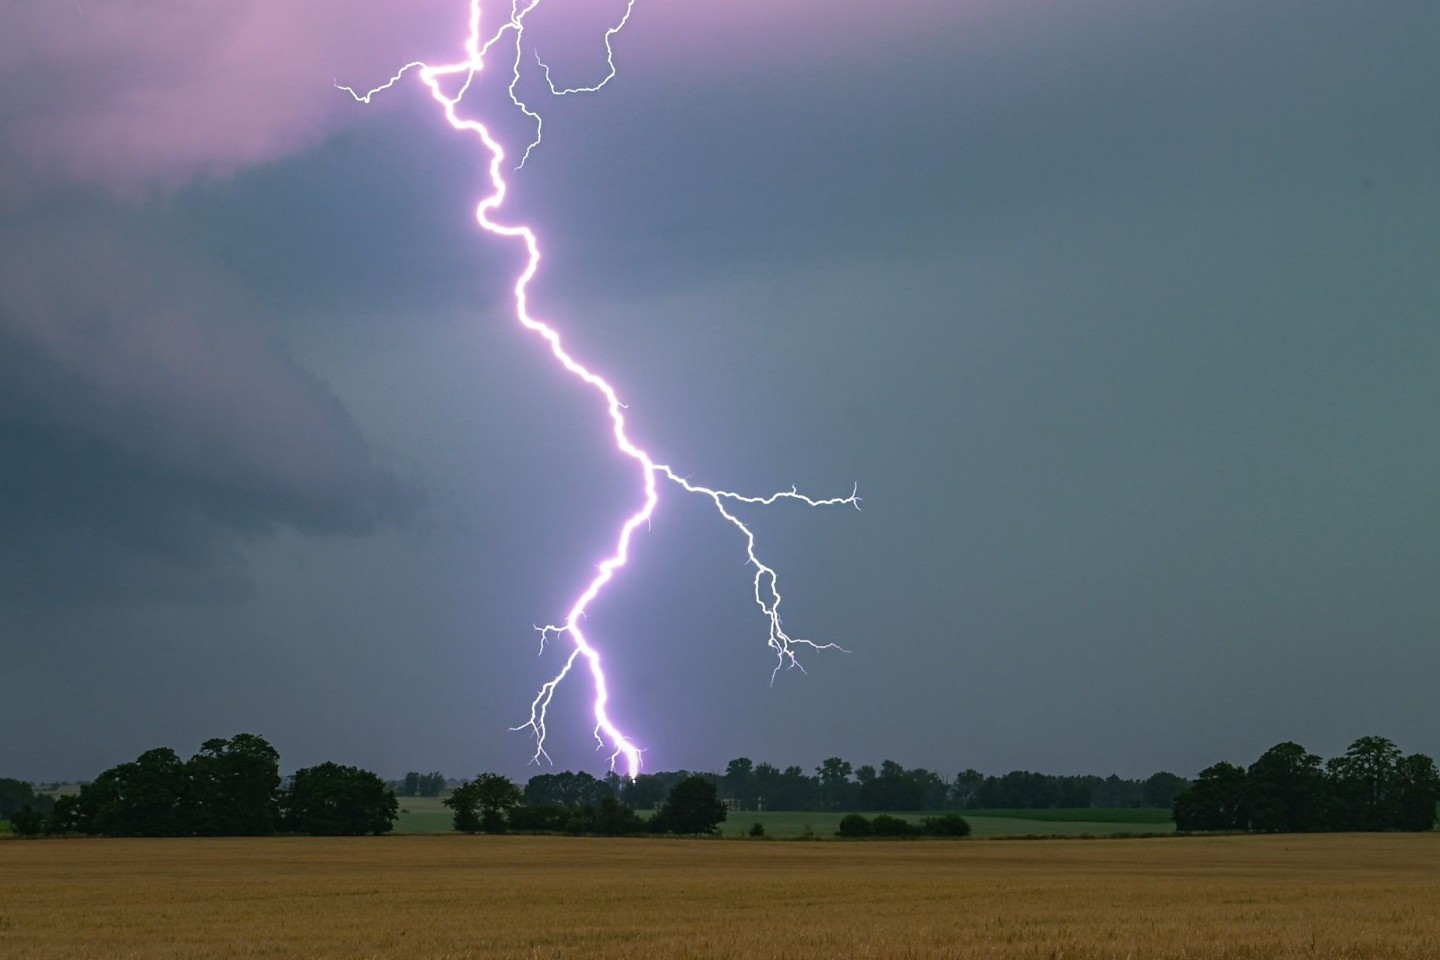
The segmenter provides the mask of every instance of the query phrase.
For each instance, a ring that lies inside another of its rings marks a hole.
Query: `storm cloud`
[[[233,566],[229,537],[261,535],[282,526],[310,534],[359,534],[403,513],[412,495],[376,460],[353,421],[321,383],[283,355],[257,322],[243,293],[179,255],[98,221],[50,222],[0,234],[0,524],[6,529],[0,590],[8,601],[46,597],[116,599],[163,589],[168,577],[214,586],[215,568]]]

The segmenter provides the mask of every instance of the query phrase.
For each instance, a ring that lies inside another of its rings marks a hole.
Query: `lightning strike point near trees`
[[[607,749],[612,770],[621,765],[632,780],[641,768],[641,748],[617,726],[610,714],[611,695],[600,651],[581,627],[586,611],[628,561],[635,532],[650,521],[659,499],[660,480],[710,501],[721,518],[739,532],[753,576],[754,598],[768,627],[768,645],[777,658],[770,682],[782,668],[801,668],[798,649],[842,649],[833,643],[818,643],[790,635],[782,624],[777,572],[759,559],[754,533],[734,512],[735,505],[771,505],[787,500],[811,507],[847,505],[859,508],[858,489],[845,496],[813,499],[794,488],[756,497],[694,483],[634,444],[627,432],[626,408],[610,383],[569,354],[557,329],[530,313],[528,291],[542,258],[537,234],[531,227],[496,219],[508,193],[506,150],[484,122],[460,116],[460,102],[483,73],[492,50],[507,57],[510,77],[506,89],[511,103],[533,124],[533,138],[519,153],[518,170],[542,141],[543,119],[517,92],[523,72],[532,58],[541,69],[550,93],[556,96],[598,92],[616,76],[613,41],[630,21],[635,0],[628,0],[621,17],[604,34],[607,74],[589,86],[559,87],[551,79],[551,66],[532,49],[526,58],[526,19],[543,0],[511,0],[509,15],[488,37],[482,32],[481,0],[470,0],[464,60],[442,66],[410,61],[384,83],[364,93],[337,83],[337,87],[364,104],[413,73],[425,85],[453,129],[475,136],[486,154],[489,191],[477,204],[474,215],[482,230],[525,247],[527,258],[512,287],[516,321],[543,341],[561,369],[591,387],[606,408],[616,449],[635,463],[641,504],[619,526],[613,552],[598,563],[595,576],[578,592],[562,622],[539,627],[542,652],[547,641],[569,640],[569,654],[553,677],[541,686],[531,702],[528,721],[512,729],[531,732],[535,740],[534,761],[549,760],[545,747],[548,709],[559,686],[577,668],[590,674],[593,691],[594,736],[599,749]]]

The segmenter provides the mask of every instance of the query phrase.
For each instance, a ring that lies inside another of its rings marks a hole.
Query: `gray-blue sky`
[[[955,769],[1191,773],[1217,758],[1246,762],[1281,738],[1327,754],[1372,731],[1434,755],[1436,721],[1440,335],[1440,13],[1427,3],[951,4],[896,2],[867,40],[861,3],[765,22],[751,6],[641,3],[618,49],[621,73],[602,95],[546,103],[546,143],[516,180],[515,208],[541,226],[548,247],[538,306],[621,385],[638,434],[684,473],[740,489],[862,490],[864,512],[769,510],[751,518],[786,592],[787,624],[798,634],[845,645],[768,684],[770,664],[737,541],[698,503],[667,495],[630,571],[590,618],[618,686],[619,715],[659,768],[716,768],[735,755],[810,765],[829,755]],[[38,778],[84,776],[148,748],[248,730],[270,737],[290,767],[329,758],[378,768],[524,773],[528,742],[510,731],[555,661],[539,657],[530,624],[554,620],[633,498],[632,478],[606,446],[601,414],[505,317],[504,287],[515,256],[471,229],[476,157],[410,89],[369,111],[323,101],[298,67],[274,80],[273,95],[324,113],[278,115],[266,150],[247,152],[222,139],[117,155],[113,171],[88,155],[0,179],[4,281],[0,294],[1,722],[4,772]],[[599,770],[575,684],[561,696],[551,746],[559,765]],[[12,82],[0,105],[14,132],[76,100]],[[353,62],[332,37],[326,69],[376,69],[409,55],[365,34]],[[72,85],[114,82],[120,48]],[[445,21],[432,3],[410,31]],[[315,2],[295,29],[325,23]]]

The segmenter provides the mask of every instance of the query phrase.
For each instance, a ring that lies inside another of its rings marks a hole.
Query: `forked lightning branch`
[[[499,219],[508,191],[506,149],[484,122],[460,115],[462,101],[475,84],[482,81],[488,58],[494,56],[508,73],[506,88],[511,104],[533,123],[533,138],[518,154],[517,170],[542,141],[543,117],[519,96],[520,81],[533,60],[553,96],[598,92],[616,76],[613,41],[630,21],[635,1],[628,2],[621,17],[603,35],[608,72],[589,86],[559,87],[552,81],[550,68],[527,43],[526,21],[542,0],[512,0],[508,14],[488,35],[484,32],[480,0],[470,0],[464,59],[450,64],[408,63],[382,85],[363,93],[347,86],[337,85],[363,104],[412,73],[423,83],[453,129],[475,136],[484,150],[490,191],[476,205],[475,216],[481,229],[526,248],[525,264],[513,284],[514,317],[526,329],[542,340],[562,370],[592,387],[607,412],[616,450],[634,462],[640,495],[640,505],[620,523],[612,553],[598,562],[595,576],[575,595],[562,622],[539,627],[543,651],[546,641],[569,641],[570,649],[556,674],[542,685],[531,702],[528,720],[514,729],[531,731],[535,740],[534,760],[546,759],[547,715],[556,691],[574,670],[588,671],[593,689],[594,734],[599,748],[609,750],[611,768],[621,765],[632,779],[641,769],[641,749],[634,738],[617,727],[610,712],[611,695],[599,646],[581,627],[587,611],[628,561],[635,533],[652,518],[662,484],[709,500],[722,520],[736,529],[753,572],[754,598],[768,629],[768,643],[777,658],[771,681],[781,668],[800,667],[799,649],[839,649],[835,644],[815,642],[789,634],[782,621],[778,574],[759,557],[754,533],[735,511],[740,505],[774,505],[786,500],[810,507],[860,505],[858,493],[825,498],[808,497],[794,488],[765,495],[747,495],[694,483],[635,444],[627,433],[626,409],[612,384],[571,355],[556,327],[530,313],[528,290],[542,260],[537,234],[530,226]]]

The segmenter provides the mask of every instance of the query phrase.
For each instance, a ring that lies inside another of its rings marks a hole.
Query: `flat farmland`
[[[995,811],[946,810],[889,813],[918,825],[924,818],[956,813],[968,820],[974,837],[1072,836],[1083,834],[1094,836],[1167,833],[1175,832],[1173,821],[1141,816],[1152,811],[1075,811],[1071,810]],[[803,837],[808,829],[814,836],[825,838],[835,836],[845,812],[753,812],[731,811],[720,827],[723,836],[743,838],[754,823],[761,823],[767,837],[786,839]],[[877,813],[861,811],[863,815],[872,819]]]
[[[0,957],[33,960],[68,958],[637,958],[1186,958],[1434,958],[1440,954],[1440,834],[1007,841],[814,842],[458,836],[333,839],[0,841]]]

